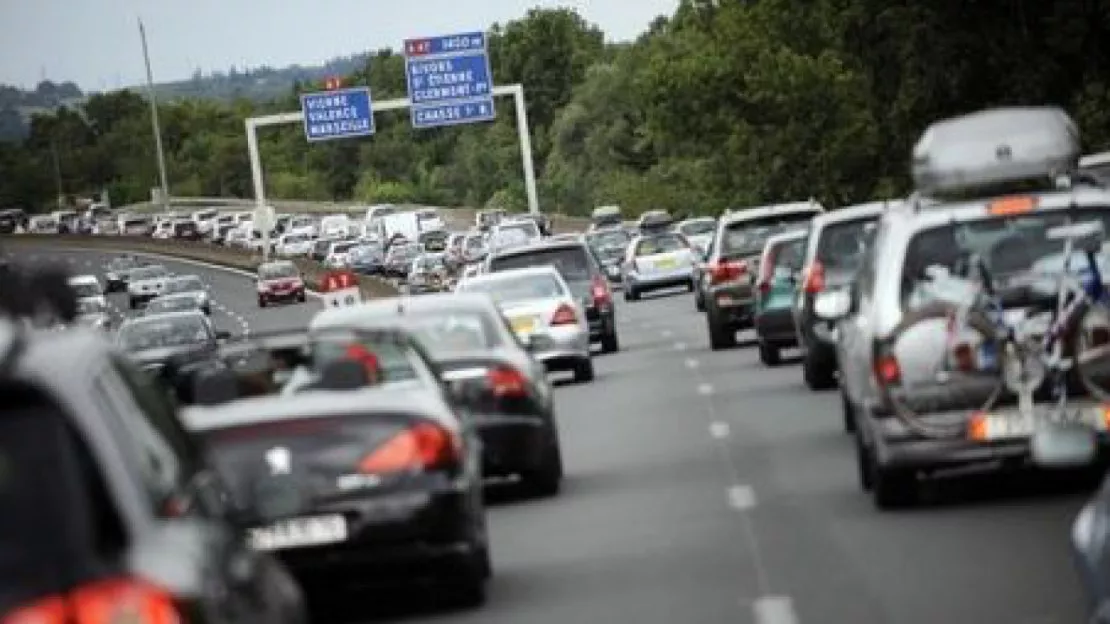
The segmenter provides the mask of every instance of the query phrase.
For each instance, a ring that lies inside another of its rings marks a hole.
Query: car
[[[692,247],[698,250],[699,255],[704,256],[712,241],[715,233],[717,220],[713,217],[695,217],[680,221],[674,227],[674,231],[684,236]]]
[[[192,296],[196,301],[199,308],[207,315],[211,315],[211,301],[208,286],[196,275],[180,275],[166,279],[159,297],[170,295],[181,295]]]
[[[441,253],[424,253],[417,257],[410,266],[407,282],[407,293],[412,294],[418,294],[441,291],[445,288],[448,278],[445,254]]]
[[[508,211],[501,209],[484,209],[476,212],[475,215],[474,228],[481,232],[488,232],[494,226],[498,224]]]
[[[576,382],[584,383],[593,381],[595,374],[590,349],[590,331],[585,312],[579,299],[567,284],[559,270],[549,265],[484,273],[460,282],[456,290],[465,293],[485,293],[492,297],[508,320],[514,333],[531,351],[534,357],[545,365],[548,371],[572,371]]]
[[[1022,468],[1032,460],[1034,431],[1024,426],[1026,416],[1008,400],[986,408],[998,387],[998,375],[958,375],[965,365],[989,367],[963,342],[948,348],[948,323],[913,328],[915,332],[894,343],[907,314],[945,296],[936,279],[946,273],[954,274],[975,254],[990,268],[1006,322],[1030,319],[1030,310],[1056,298],[1054,274],[1060,274],[1062,243],[1048,234],[1059,223],[1099,222],[1110,231],[1110,191],[1083,185],[1057,186],[1057,173],[1074,169],[1080,153],[1074,124],[1060,109],[1032,107],[993,109],[938,122],[924,132],[914,151],[914,181],[919,193],[885,212],[855,280],[843,288],[822,290],[813,306],[823,323],[814,327],[834,333],[845,430],[853,435],[859,484],[880,510],[909,506],[919,500],[920,477],[967,467]],[[1089,397],[1068,397],[1068,410],[1076,415],[1093,414],[1101,421],[1104,411]],[[1050,277],[1053,294],[1041,293],[1022,277]],[[937,359],[962,350],[968,355],[938,373]],[[890,398],[896,394],[914,415],[896,412]],[[922,428],[955,430],[949,436],[921,435]],[[1105,433],[1096,436],[1101,453],[1110,450]],[[1006,145],[1009,159],[998,159],[998,145]],[[960,199],[924,199],[949,196]],[[979,424],[990,417],[991,426]]]
[[[647,230],[643,230],[628,245],[622,265],[622,278],[625,301],[638,301],[643,293],[655,290],[684,286],[690,291],[694,291],[693,270],[697,260],[696,253],[681,235],[654,226],[649,222]]]
[[[94,275],[77,275],[69,278],[68,285],[72,289],[79,300],[88,299],[94,299],[106,305],[105,293],[98,278]]]
[[[611,206],[601,206],[594,209],[591,214],[591,222],[589,227],[589,231],[595,231],[614,228],[623,228],[623,219],[621,209],[617,206],[609,205]]]
[[[77,316],[75,320],[76,324],[82,326],[105,331],[112,329],[112,317],[109,311],[105,299],[94,297],[80,299],[77,303]]]
[[[307,368],[301,367],[278,394],[237,398],[238,379],[232,369],[212,373],[226,396],[207,395],[212,400],[182,410],[185,423],[203,441],[215,465],[243,505],[248,537],[257,551],[275,553],[301,583],[309,595],[376,584],[390,585],[430,579],[466,606],[484,602],[486,585],[492,572],[483,495],[480,448],[473,429],[463,421],[448,384],[439,377],[419,342],[402,329],[346,327],[332,312],[346,312],[352,308],[326,310],[314,319],[308,343]]]
[[[210,362],[217,356],[220,341],[231,338],[230,332],[215,329],[208,317],[200,311],[182,311],[127,319],[120,327],[116,337],[117,347],[144,370],[157,376],[163,376],[167,381],[176,382],[178,377]]]
[[[130,270],[141,266],[133,256],[121,256],[114,259],[104,266],[104,280],[105,284],[104,289],[107,293],[126,291]]]
[[[726,213],[719,219],[716,234],[699,274],[701,282],[695,285],[704,304],[710,346],[714,351],[737,346],[736,332],[753,327],[755,298],[755,278],[759,270],[758,261],[769,236],[795,229],[806,229],[813,217],[824,212],[824,208],[815,200],[750,208]]]
[[[314,242],[313,238],[307,233],[303,232],[290,232],[282,234],[278,237],[274,245],[274,251],[275,255],[283,257],[301,257],[308,256],[312,250]]]
[[[384,255],[381,243],[371,242],[360,242],[359,244],[351,248],[349,252],[350,268],[357,273],[367,275],[381,275],[384,270]]]
[[[137,309],[152,299],[162,294],[166,281],[173,276],[163,265],[147,265],[130,270],[127,277],[127,287],[129,306],[132,310]]]
[[[438,230],[431,230],[421,231],[417,239],[418,244],[427,252],[438,253],[443,253],[447,251],[450,233],[445,230],[440,229]]]
[[[259,308],[263,308],[275,302],[295,302],[302,303],[306,301],[306,286],[300,271],[294,263],[289,260],[267,262],[259,266],[256,279],[256,288]]]
[[[814,332],[814,325],[819,322],[812,311],[816,294],[827,288],[841,288],[854,280],[873,237],[877,221],[885,211],[898,206],[897,202],[877,201],[843,208],[816,216],[810,223],[810,233],[805,253],[799,305],[794,308],[794,326],[797,332],[797,343],[802,349],[802,374],[805,384],[812,390],[824,390],[837,387],[835,346],[824,337],[828,332]]]
[[[627,248],[633,237],[630,233],[620,228],[608,228],[589,232],[585,235],[585,239],[604,271],[607,279],[614,284],[622,284],[621,266],[627,251]]]
[[[415,212],[420,232],[442,231],[445,227],[445,223],[438,211],[434,208],[421,208],[414,211]]]
[[[808,233],[804,230],[777,235],[768,239],[761,258],[754,316],[754,323],[760,359],[765,366],[778,366],[781,362],[781,349],[797,346],[797,333],[794,320],[794,312],[799,290],[799,276],[804,258]]]
[[[346,239],[342,240],[332,241],[323,262],[326,267],[333,269],[348,268],[350,263],[349,256],[350,250],[359,244],[357,240]]]
[[[563,463],[552,390],[544,368],[520,342],[490,297],[484,294],[458,293],[440,293],[406,300],[382,299],[327,313],[339,325],[364,324],[368,326],[399,323],[421,342],[446,381],[452,384],[458,395],[465,398],[470,420],[475,426],[482,444],[482,474],[495,477],[518,476],[529,491],[540,496],[553,496],[559,491],[563,475]],[[321,314],[317,327],[327,319]]]
[[[403,279],[407,279],[411,268],[412,264],[421,253],[420,247],[415,243],[401,243],[399,242],[389,246],[385,254],[384,267],[384,272],[385,276]]]
[[[521,245],[525,245],[542,240],[542,235],[535,221],[506,218],[490,229],[488,240],[488,246],[493,252]]]
[[[196,296],[190,293],[174,293],[161,295],[151,300],[142,310],[142,316],[155,316],[171,312],[192,311],[198,311],[209,315],[201,307],[201,303]]]
[[[673,217],[668,211],[659,209],[644,211],[636,221],[636,228],[641,234],[652,233],[656,233],[673,227],[674,221]]]
[[[98,332],[82,329],[63,332],[24,332],[6,319],[0,329],[0,396],[0,463],[5,469],[0,485],[0,505],[11,511],[0,523],[0,546],[7,572],[0,604],[0,620],[7,622],[147,621],[216,624],[232,621],[301,624],[308,621],[303,596],[294,579],[273,555],[253,549],[241,536],[237,513],[224,486],[198,445],[177,419],[177,410],[159,384],[135,367]]]
[[[488,246],[484,236],[480,233],[469,233],[461,245],[461,260],[463,264],[468,264],[482,261],[488,254]]]
[[[557,269],[585,313],[589,331],[590,343],[599,344],[603,353],[615,353],[620,347],[612,291],[597,259],[581,236],[571,240],[548,239],[533,244],[491,254],[486,258],[483,269],[487,273],[531,267],[553,266]]]

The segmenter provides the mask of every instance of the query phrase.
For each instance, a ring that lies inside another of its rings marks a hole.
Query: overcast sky
[[[639,35],[656,15],[673,13],[679,0],[275,0],[267,3],[260,0],[0,0],[0,19],[5,31],[0,40],[0,83],[32,86],[45,77],[55,81],[72,80],[86,90],[105,90],[142,82],[143,68],[136,19],[141,16],[146,25],[154,74],[157,82],[188,78],[197,67],[206,72],[236,66],[315,64],[333,57],[386,47],[397,49],[404,38],[477,30],[523,16],[530,6],[571,6],[589,21],[598,24],[611,40],[627,40]]]

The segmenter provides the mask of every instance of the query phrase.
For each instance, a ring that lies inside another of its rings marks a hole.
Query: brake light
[[[1028,196],[1014,196],[998,199],[993,201],[988,204],[988,213],[994,216],[1009,216],[1026,213],[1032,211],[1037,206],[1037,198]]]
[[[806,269],[803,288],[806,293],[813,294],[819,293],[825,289],[825,271],[822,262],[815,261]]]
[[[369,474],[380,474],[433,469],[457,464],[461,453],[460,444],[455,434],[435,423],[424,422],[415,425],[399,433],[362,459],[358,467],[361,472]]]
[[[578,324],[578,317],[573,307],[567,304],[561,304],[555,312],[550,321],[550,325],[554,326]]]
[[[736,281],[746,274],[748,269],[747,263],[743,261],[734,261],[721,259],[715,264],[710,266],[709,270],[711,282],[714,285],[727,282]]]
[[[976,368],[975,364],[976,360],[974,351],[969,343],[959,343],[953,347],[952,351],[955,368],[962,372],[973,372]]]
[[[508,366],[492,368],[487,374],[487,380],[493,395],[499,398],[514,398],[527,396],[528,380],[520,371]]]
[[[874,364],[874,370],[876,378],[880,383],[887,384],[896,384],[900,382],[901,377],[899,364],[896,357],[892,355],[884,355],[877,358]]]
[[[608,284],[606,280],[600,276],[596,276],[593,280],[591,287],[591,294],[594,304],[599,306],[611,303],[611,292]]]
[[[776,257],[777,247],[768,247],[765,251],[761,259],[759,268],[760,274],[758,286],[761,293],[766,294],[771,290],[774,272],[774,261]]]
[[[91,582],[63,596],[52,596],[4,615],[2,624],[114,624],[121,622],[136,624],[176,624],[182,620],[172,596],[165,591],[147,582],[135,579],[124,578]]]

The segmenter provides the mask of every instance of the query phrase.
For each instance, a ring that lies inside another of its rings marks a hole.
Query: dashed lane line
[[[756,600],[753,604],[753,608],[756,624],[797,624],[799,620],[794,609],[792,600],[785,596],[766,596]]]

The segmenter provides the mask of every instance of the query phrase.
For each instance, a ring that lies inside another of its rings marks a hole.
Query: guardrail
[[[107,237],[79,235],[28,235],[0,235],[0,247],[18,252],[19,247],[28,248],[54,247],[61,249],[88,249],[119,253],[149,253],[208,263],[233,269],[254,272],[262,261],[260,255],[244,250],[217,246],[202,242],[157,240],[145,237],[113,236]],[[393,284],[374,276],[359,276],[360,288],[365,298],[380,298],[398,295],[399,291]],[[299,267],[309,290],[318,290],[319,284],[328,269],[309,259],[296,258],[291,260]]]

